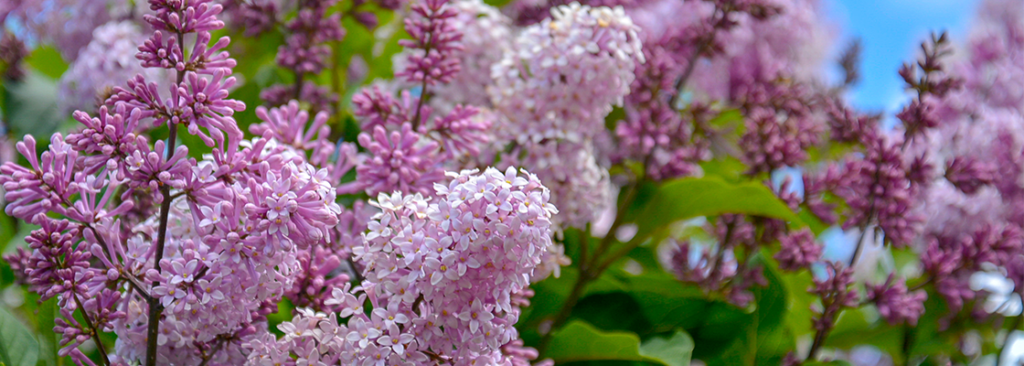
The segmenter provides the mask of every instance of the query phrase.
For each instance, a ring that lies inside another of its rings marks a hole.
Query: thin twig
[[[220,350],[226,342],[222,337],[210,350],[209,353],[204,352],[202,357],[202,361],[198,366],[206,366],[208,362],[212,359],[215,354],[220,351]]]
[[[570,316],[573,308],[580,299],[587,284],[598,277],[608,265],[601,265],[595,270],[591,267],[582,268],[572,290],[553,321],[550,331],[545,334],[538,348],[542,353],[549,342],[554,330],[562,325]],[[623,200],[617,208],[615,220],[599,244],[597,250],[587,261],[596,264],[614,241],[615,233],[623,223],[625,210],[632,205],[643,179],[632,184],[628,187]],[[620,250],[608,260],[612,260],[622,255]],[[635,237],[629,243],[639,238]]]
[[[81,302],[76,294],[73,294],[72,296],[77,306],[82,312],[83,318],[86,324],[90,329],[92,333],[91,335],[95,343],[100,354],[101,364],[105,365],[109,365],[108,355],[102,342],[99,336],[99,331],[95,326]]]
[[[705,53],[715,38],[720,23],[726,20],[731,10],[716,7],[714,15],[720,14],[720,17],[716,17],[713,23],[711,32],[703,37],[702,37],[696,50],[689,56],[687,67],[683,74],[677,81],[674,88],[676,94],[672,98],[669,106],[674,109],[680,102],[682,94],[682,90],[691,76],[695,69],[696,64],[701,55]]]
[[[156,366],[157,353],[160,316],[163,309],[158,300],[152,296],[148,299],[149,311],[149,317],[147,327],[147,343],[146,366]],[[170,196],[170,186],[162,183],[160,190],[164,200],[161,204],[157,244],[154,255],[154,267],[160,273],[160,261],[162,260],[166,239],[170,205],[173,200]],[[178,126],[168,121],[169,136],[165,148],[165,159],[169,160],[172,155],[176,141]],[[183,56],[185,51],[184,42],[184,34],[178,31],[178,44]],[[183,80],[185,71],[178,71],[176,80],[179,87]],[[159,281],[154,281],[153,288],[159,286]]]
[[[121,275],[122,278],[126,279],[133,288],[148,302],[152,300],[151,296],[143,287],[140,281],[132,274],[124,271]]]

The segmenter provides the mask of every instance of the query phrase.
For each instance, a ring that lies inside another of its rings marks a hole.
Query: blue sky
[[[918,44],[927,38],[931,30],[948,30],[953,37],[954,42],[962,42],[974,17],[979,0],[824,0],[832,19],[841,31],[839,44],[844,45],[854,37],[861,37],[863,44],[861,71],[862,79],[849,96],[855,106],[872,111],[893,111],[899,107],[904,94],[897,70],[902,63],[915,57]]]

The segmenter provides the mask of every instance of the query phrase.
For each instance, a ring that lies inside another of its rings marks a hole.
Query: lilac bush
[[[1,323],[13,312],[23,316],[26,337],[0,330],[0,363],[106,365],[543,365],[616,361],[662,365],[803,364],[860,362],[853,354],[867,351],[884,364],[972,364],[1010,361],[1013,335],[1021,326],[1020,302],[1024,280],[1022,78],[1024,7],[1012,1],[983,1],[978,29],[963,41],[938,32],[922,43],[916,58],[895,71],[909,92],[898,110],[886,116],[856,109],[844,96],[857,79],[858,42],[836,58],[823,50],[840,41],[818,0],[514,0],[503,5],[477,0],[178,0],[47,2],[2,2],[0,125],[0,237],[9,248],[3,257]],[[68,123],[56,131],[33,129],[32,86],[53,85],[53,104]],[[831,57],[844,69],[839,81],[823,72]],[[12,339],[28,344],[23,355],[12,355]]]

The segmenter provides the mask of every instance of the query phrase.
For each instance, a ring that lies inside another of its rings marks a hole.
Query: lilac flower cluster
[[[250,342],[250,363],[279,362],[295,354],[298,363],[391,364],[512,364],[513,358],[525,356],[509,350],[517,336],[515,325],[522,304],[515,299],[527,288],[544,255],[552,247],[550,217],[558,211],[548,201],[549,193],[532,174],[519,175],[513,167],[504,172],[491,168],[483,172],[469,171],[449,174],[452,182],[435,186],[437,200],[428,203],[419,193],[411,195],[381,193],[371,204],[381,210],[369,223],[364,245],[354,248],[355,259],[366,264],[363,283],[356,287],[335,288],[325,304],[335,306],[341,312],[328,314],[304,311],[278,327],[286,336],[275,340],[268,335]],[[367,314],[362,308],[368,299],[374,310]]]
[[[241,362],[241,340],[259,333],[253,324],[267,313],[266,307],[282,297],[296,281],[304,287],[309,280],[296,277],[297,271],[310,265],[297,252],[329,239],[343,211],[336,203],[329,169],[316,169],[307,162],[327,163],[322,154],[308,158],[299,149],[322,149],[315,137],[323,118],[306,133],[302,131],[307,117],[293,108],[260,113],[268,121],[254,128],[265,136],[246,141],[231,116],[245,105],[228,98],[227,90],[235,80],[229,77],[234,62],[222,50],[229,42],[226,37],[209,47],[210,32],[224,25],[215,18],[222,8],[205,1],[182,2],[153,0],[147,20],[157,31],[135,55],[147,67],[163,68],[178,75],[168,97],[161,96],[158,84],[139,74],[125,88],[120,86],[95,118],[82,111],[74,114],[84,128],[65,137],[55,133],[48,149],[37,159],[35,140],[30,136],[16,146],[31,165],[25,168],[8,161],[0,169],[9,215],[42,226],[32,234],[29,248],[6,258],[20,275],[44,299],[57,296],[63,317],[56,330],[64,335],[60,352],[82,363],[93,364],[77,347],[103,330],[119,335],[114,350],[104,350],[100,341],[101,364],[118,363],[232,364]],[[216,148],[201,162],[187,157],[188,148],[173,145],[178,124]],[[147,137],[135,133],[142,124],[169,125],[171,138],[151,145]],[[181,49],[188,33],[196,33],[190,55]],[[159,209],[138,196],[152,196]],[[206,351],[223,348],[227,350],[214,354]]]
[[[24,0],[12,0],[4,3],[0,8],[0,23],[5,23],[9,20],[20,23],[25,35],[42,43],[52,44],[68,62],[76,60],[81,50],[86,47],[94,37],[94,30],[104,24],[112,20],[129,18],[133,11],[130,2],[111,0],[42,0],[38,1]]]
[[[23,41],[19,39],[12,33],[4,31],[0,38],[0,66],[3,67],[1,76],[5,79],[15,81],[20,80],[24,77],[25,72],[21,65],[21,61],[28,55],[28,51]]]
[[[524,29],[517,39],[514,51],[506,52],[501,61],[493,66],[492,73],[495,83],[491,98],[497,110],[509,119],[515,131],[507,131],[508,138],[522,142],[544,138],[560,138],[575,142],[587,139],[603,128],[604,117],[611,111],[613,104],[621,104],[634,78],[633,72],[636,64],[644,62],[637,28],[621,8],[594,8],[574,4],[553,9],[551,18]]]
[[[112,93],[114,87],[122,85],[137,74],[143,74],[147,80],[155,81],[164,89],[169,83],[163,70],[151,68],[143,68],[135,59],[138,44],[143,42],[145,38],[137,24],[127,21],[107,23],[96,28],[93,32],[93,39],[80,53],[68,72],[62,75],[60,82],[60,105],[62,114],[69,114],[75,110],[95,111]]]

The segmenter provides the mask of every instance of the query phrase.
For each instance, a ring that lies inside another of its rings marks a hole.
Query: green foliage
[[[35,366],[39,357],[40,346],[35,337],[27,328],[4,307],[0,305],[0,363],[10,366]]]
[[[55,80],[46,75],[34,70],[28,70],[23,80],[17,82],[5,81],[3,85],[4,99],[4,115],[10,123],[10,128],[13,136],[31,135],[42,144],[50,140],[50,135],[70,116],[62,116],[59,112],[57,101],[58,87]]]
[[[658,337],[641,344],[639,337],[632,333],[615,331],[611,332],[602,331],[583,321],[573,321],[553,335],[550,345],[550,351],[544,354],[543,357],[550,358],[557,363],[588,361],[641,361],[645,363],[668,366],[685,365],[689,363],[690,354],[694,346],[692,339],[684,331],[678,331],[668,337]]]
[[[27,65],[46,76],[52,79],[59,79],[68,68],[68,63],[64,61],[58,50],[51,46],[47,45],[43,45],[34,49],[23,61]]]
[[[644,237],[656,230],[676,221],[699,216],[710,216],[725,213],[738,213],[786,219],[795,222],[799,221],[796,215],[763,184],[750,182],[746,183],[731,184],[716,178],[684,178],[663,184],[657,191],[637,218],[638,230],[636,237]]]
[[[656,359],[668,366],[686,366],[690,364],[692,354],[694,347],[694,342],[692,338],[689,334],[681,330],[680,329],[668,336],[659,336],[653,337],[642,343],[639,350],[641,355],[650,359]]]

